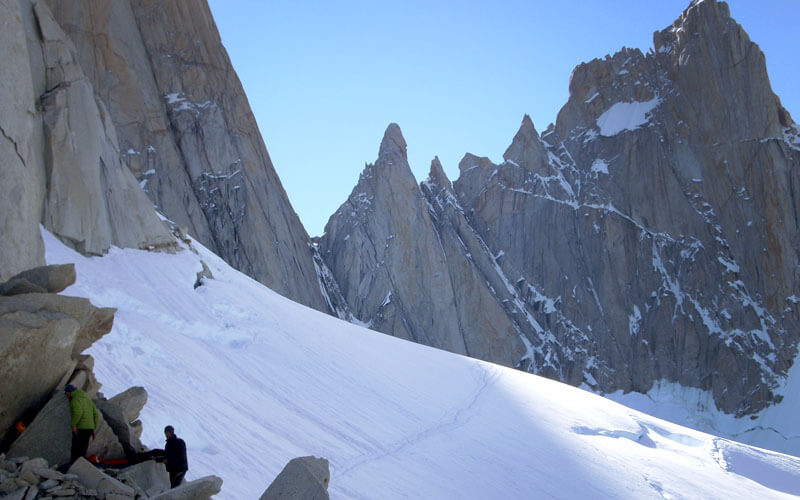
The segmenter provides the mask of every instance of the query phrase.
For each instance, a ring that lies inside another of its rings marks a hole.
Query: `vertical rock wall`
[[[56,16],[77,47],[80,60],[117,128],[123,161],[138,179],[157,209],[235,267],[290,298],[321,310],[327,310],[315,269],[308,236],[294,212],[274,170],[241,85],[226,54],[207,4],[203,1],[143,1],[95,2],[77,0],[50,2]]]

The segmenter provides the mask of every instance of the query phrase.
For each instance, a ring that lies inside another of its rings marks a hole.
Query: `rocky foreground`
[[[221,491],[222,479],[213,475],[186,482],[171,490],[165,465],[143,455],[147,450],[140,440],[143,425],[138,417],[148,398],[144,387],[133,387],[108,399],[99,391],[101,387],[93,372],[93,358],[80,353],[112,329],[115,308],[96,308],[87,299],[57,295],[76,280],[74,264],[36,268],[19,274],[0,286],[0,379],[7,382],[0,389],[0,496],[3,500],[26,500],[59,498],[104,499],[206,499]],[[291,461],[261,498],[268,498],[326,499],[329,476],[327,460],[305,457]],[[94,400],[101,416],[95,437],[91,440],[88,455],[96,464],[81,458],[62,473],[70,457],[69,403],[62,391],[67,382],[83,390]]]

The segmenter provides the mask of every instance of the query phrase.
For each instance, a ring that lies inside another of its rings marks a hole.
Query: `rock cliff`
[[[404,155],[384,153],[400,140],[385,137],[378,162],[367,167],[349,200],[332,217],[320,242],[321,252],[355,317],[380,331],[529,370],[601,392],[649,390],[657,380],[666,380],[710,391],[719,409],[738,415],[751,414],[782,398],[775,391],[797,354],[800,293],[798,239],[800,138],[798,129],[769,86],[763,54],[731,16],[725,2],[693,2],[671,27],[655,33],[653,51],[626,50],[577,66],[570,79],[570,96],[555,122],[540,135],[527,115],[499,165],[469,154],[460,162],[460,177],[451,185],[435,160],[428,180],[413,190]],[[383,307],[389,321],[374,320]],[[403,305],[399,322],[395,302]],[[399,135],[392,125],[386,137]]]
[[[24,269],[43,263],[43,248],[38,226],[41,224],[77,249],[88,254],[103,254],[111,245],[140,248],[164,247],[173,244],[173,237],[155,212],[133,176],[121,163],[116,130],[103,103],[95,97],[91,83],[82,71],[74,46],[43,3],[3,1],[1,5],[3,29],[2,67],[8,68],[0,86],[0,128],[3,132],[0,141],[0,176],[3,181],[0,215],[3,231],[0,279],[4,279]]]
[[[240,83],[226,54],[205,1],[21,1],[3,0],[2,8],[2,66],[9,69],[0,85],[0,186],[0,222],[3,232],[0,280],[44,262],[39,223],[84,254],[103,254],[112,246],[152,249],[175,247],[173,235],[156,210],[171,221],[173,232],[190,234],[223,257],[233,266],[292,299],[324,311],[330,310],[323,296],[308,236],[292,209],[272,165]]]
[[[111,121],[116,125],[122,162],[132,171],[157,209],[236,268],[292,299],[327,312],[315,269],[309,238],[292,208],[273,167],[241,85],[221,41],[206,1],[157,1],[139,0],[107,2],[49,0],[53,14],[75,45],[79,61],[100,100],[106,104]]]

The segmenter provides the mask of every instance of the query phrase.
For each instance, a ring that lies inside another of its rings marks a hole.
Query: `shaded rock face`
[[[649,390],[655,381],[666,380],[711,391],[720,410],[739,415],[755,412],[782,397],[774,391],[797,353],[800,294],[798,240],[800,134],[770,87],[762,53],[730,15],[726,4],[710,0],[692,4],[671,27],[656,33],[651,54],[629,49],[576,67],[570,80],[570,98],[553,124],[540,136],[527,116],[499,165],[469,154],[461,161],[459,178],[451,185],[437,164],[418,192],[382,173],[381,160],[366,169],[348,202],[333,216],[320,243],[321,252],[354,315],[378,330],[435,345],[421,337],[408,336],[406,323],[373,322],[380,296],[405,297],[428,293],[431,287],[418,276],[434,276],[450,285],[448,325],[457,324],[457,332],[432,327],[428,336],[444,335],[465,345],[450,349],[497,361],[498,345],[508,341],[505,363],[601,392]],[[364,239],[365,228],[389,227],[399,218],[414,226],[412,231],[391,233],[395,254],[412,253],[397,264],[373,235]],[[434,326],[430,304],[415,310],[409,301],[402,315]],[[407,279],[382,283],[380,293],[369,287],[392,266]],[[420,191],[429,205],[427,213],[406,200],[418,199]],[[380,182],[392,186],[381,196]],[[434,251],[436,268],[426,259]],[[437,238],[427,235],[432,224]],[[398,204],[399,191],[408,190]],[[470,304],[463,313],[457,305]]]
[[[315,267],[309,238],[293,210],[275,172],[243,90],[224,49],[206,2],[124,0],[116,2],[85,1],[48,1],[58,21],[76,47],[77,58],[101,101],[107,105],[109,121],[115,124],[122,162],[133,172],[158,210],[238,269],[293,300],[327,312]]]

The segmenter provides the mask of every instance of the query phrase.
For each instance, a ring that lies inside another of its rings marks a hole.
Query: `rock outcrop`
[[[179,500],[190,499],[205,500],[209,499],[221,491],[223,480],[216,475],[207,476],[191,481],[186,481],[179,486],[165,491],[157,495],[151,497],[152,500]]]
[[[648,54],[629,49],[576,67],[570,81],[570,97],[555,122],[540,135],[527,115],[499,165],[469,154],[461,161],[459,178],[451,185],[435,160],[429,178],[414,190],[397,130],[390,126],[377,163],[366,168],[348,201],[331,217],[319,250],[346,303],[339,307],[378,331],[521,368],[601,392],[647,391],[661,379],[712,392],[717,408],[736,415],[751,414],[782,398],[776,391],[796,355],[800,335],[799,212],[800,133],[770,87],[762,53],[730,15],[724,2],[693,2],[672,26],[654,34],[654,50]]]
[[[158,210],[236,268],[285,296],[320,310],[327,311],[314,265],[309,238],[293,210],[275,172],[243,90],[224,49],[206,2],[130,0],[114,2],[48,1],[58,21],[76,47],[78,59],[100,100],[107,105],[109,121],[115,124],[123,163],[133,172]]]
[[[0,391],[0,433],[4,434],[13,424],[33,408],[42,406],[49,398],[53,390],[66,375],[71,373],[78,363],[78,355],[93,342],[111,330],[115,309],[94,307],[87,299],[57,295],[50,293],[28,293],[9,296],[0,296],[0,376],[8,389]],[[38,288],[62,289],[72,282],[64,280],[66,275],[74,281],[75,275],[73,266],[49,266],[26,272],[1,285],[0,289],[11,291],[18,287],[8,285],[23,281]]]
[[[123,500],[146,499],[180,499],[207,500],[221,491],[222,480],[215,476],[209,476],[185,483],[178,488],[170,489],[168,474],[163,464],[148,461],[119,470],[111,469],[100,470],[84,458],[80,458],[63,474],[49,465],[47,461],[41,458],[9,458],[0,453],[0,494],[4,500],[31,500],[37,498],[53,498]]]
[[[310,456],[294,458],[289,462],[261,496],[259,500],[326,500],[330,498],[327,490],[330,480],[329,464],[327,459]]]
[[[150,461],[136,464],[121,471],[104,473],[83,458],[71,465],[66,475],[47,466],[69,464],[71,441],[69,402],[62,391],[66,383],[86,391],[101,412],[99,422],[86,454],[106,461],[123,460],[133,464],[141,459],[144,448],[139,440],[142,428],[139,415],[148,398],[143,387],[133,387],[109,399],[99,393],[100,385],[92,373],[93,359],[80,353],[111,329],[115,308],[95,308],[86,299],[56,295],[75,281],[75,270],[73,264],[37,268],[22,272],[0,286],[0,290],[12,296],[0,296],[0,376],[4,382],[0,395],[0,449],[8,455],[0,454],[0,494],[5,498],[69,497],[74,498],[209,498],[221,490],[222,479],[210,476],[186,483],[179,488],[169,490],[169,479],[163,464]]]

